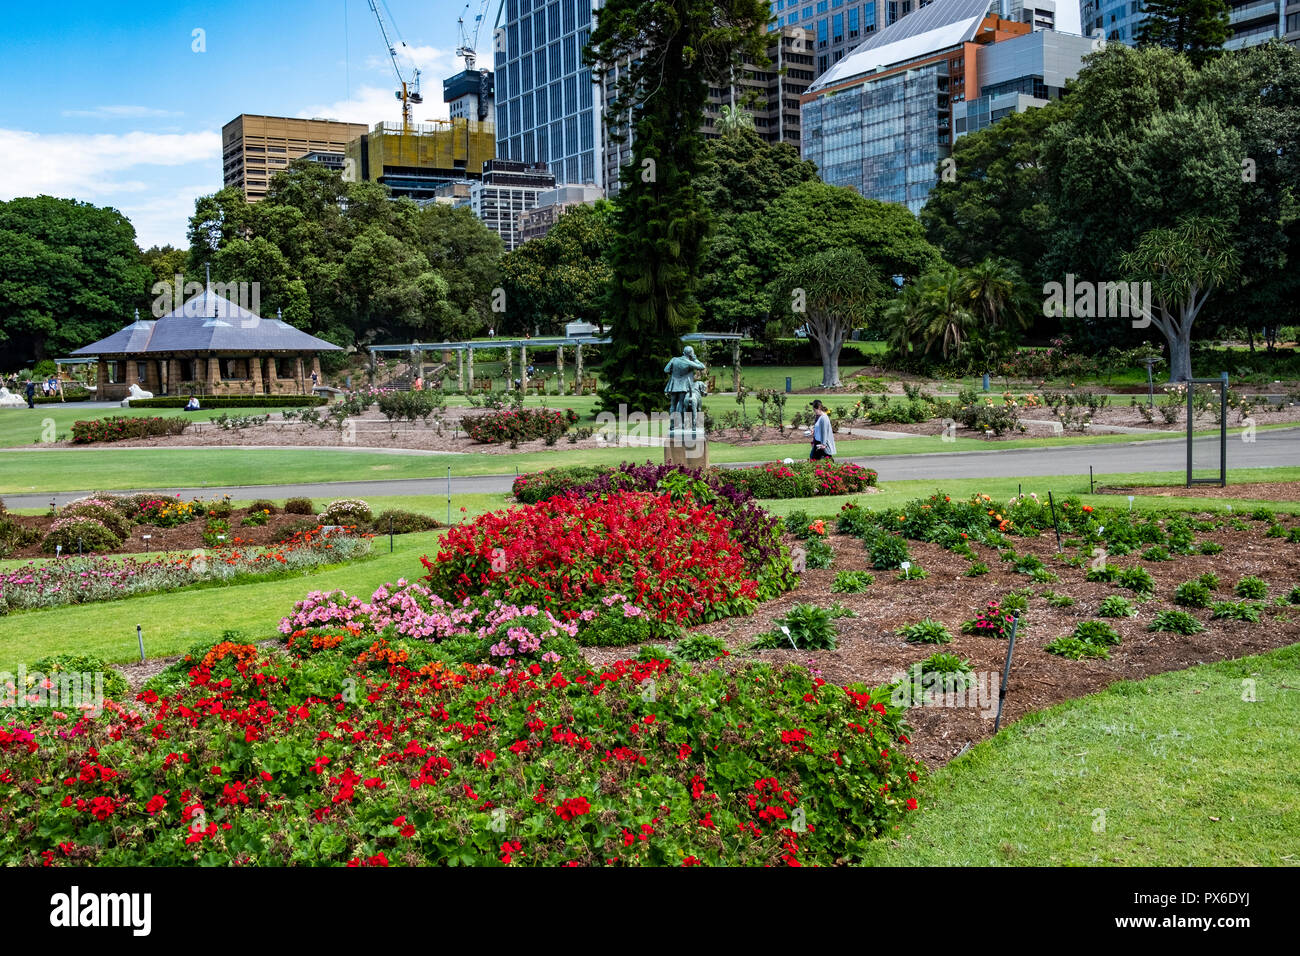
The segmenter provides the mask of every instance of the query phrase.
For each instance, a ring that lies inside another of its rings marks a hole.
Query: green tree
[[[739,106],[724,105],[721,109],[718,127],[722,135],[726,137],[736,137],[742,135],[746,131],[755,129],[753,113]]]
[[[601,327],[604,320],[602,305],[611,273],[606,257],[613,238],[612,203],[600,199],[593,205],[578,205],[566,210],[544,236],[528,241],[504,256],[501,262],[502,283],[507,295],[507,307],[498,326],[498,331],[523,332],[538,328],[544,334],[563,334],[565,322],[584,321]]]
[[[617,67],[616,94],[608,112],[611,125],[625,127],[633,135],[631,163],[622,170],[616,205],[620,227],[610,252],[612,275],[607,298],[612,340],[603,365],[601,404],[605,410],[657,408],[663,403],[662,367],[678,349],[680,336],[695,329],[700,317],[697,289],[709,219],[695,186],[705,137],[701,134],[710,80],[728,74],[745,60],[766,63],[765,27],[771,13],[765,0],[608,0],[601,10],[585,58],[600,79],[607,79]]]
[[[779,325],[802,324],[809,338],[817,345],[823,364],[823,387],[840,386],[839,359],[843,344],[852,328],[863,325],[876,310],[885,293],[885,288],[878,275],[860,250],[852,247],[822,251],[800,257],[781,270],[772,288],[771,305],[772,313]]]
[[[1233,245],[1229,223],[1219,219],[1187,216],[1174,227],[1153,229],[1143,235],[1134,250],[1122,258],[1122,265],[1131,281],[1151,283],[1152,313],[1149,319],[1164,335],[1170,351],[1170,382],[1181,382],[1192,377],[1190,342],[1193,325],[1209,296],[1232,279],[1239,265],[1239,256]]]
[[[1045,192],[1044,144],[1047,130],[1067,114],[1072,97],[1020,113],[1014,113],[977,132],[956,139],[951,156],[955,178],[937,181],[918,217],[930,242],[939,247],[947,260],[963,267],[996,255],[1017,262],[1023,275],[1042,283],[1048,278],[1042,272],[1052,230],[1052,216]]]
[[[699,292],[705,326],[716,331],[750,328],[767,314],[769,299],[768,285],[788,258],[760,241],[763,231],[762,212],[788,189],[817,179],[815,163],[799,159],[798,150],[789,143],[768,143],[752,130],[708,141],[695,187],[714,221],[703,261]]]
[[[928,357],[935,351],[945,361],[960,358],[968,338],[978,325],[967,278],[954,266],[945,263],[931,269],[906,286],[885,308],[884,317],[887,339],[900,354],[918,353]]]
[[[1140,47],[1157,46],[1187,55],[1193,64],[1199,67],[1222,51],[1223,45],[1230,33],[1229,5],[1223,0],[1146,0],[1143,7],[1144,17],[1137,30],[1136,39]]]
[[[151,273],[136,244],[134,227],[118,210],[66,199],[42,196],[0,201],[0,344],[10,363],[26,363],[60,355],[110,334],[130,321],[133,308],[147,309]]]

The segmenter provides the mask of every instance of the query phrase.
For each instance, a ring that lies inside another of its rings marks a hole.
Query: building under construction
[[[415,200],[432,200],[439,186],[449,183],[481,180],[483,163],[494,158],[496,139],[494,124],[471,119],[455,118],[450,120],[406,125],[396,122],[382,122],[347,145],[347,157],[353,161],[352,167],[361,180],[379,182],[390,188],[393,198],[406,197]]]

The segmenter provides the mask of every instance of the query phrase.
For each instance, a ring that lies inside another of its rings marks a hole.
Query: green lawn
[[[1120,682],[1097,694],[1029,715],[935,773],[926,784],[921,811],[897,835],[876,845],[867,863],[890,866],[1082,865],[1161,866],[1300,866],[1300,769],[1295,762],[1295,728],[1300,720],[1300,644],[1269,653],[1172,672],[1138,682]],[[1255,702],[1242,701],[1253,686]]]
[[[260,448],[234,450],[227,448],[115,448],[106,446],[56,451],[0,451],[0,494],[39,493],[62,491],[249,485],[377,479],[427,478],[435,495],[437,481],[447,476],[470,476],[533,471],[557,465],[587,465],[660,460],[662,453],[658,448],[573,449],[562,443],[549,450],[509,454],[463,453],[444,455],[402,455],[338,448],[300,449]],[[839,458],[878,457],[887,455],[1121,443],[1168,436],[1099,435],[1089,436],[1011,440],[994,445],[981,439],[960,438],[948,443],[933,435],[891,440],[847,439],[838,442]],[[800,433],[792,432],[789,444],[753,446],[710,445],[710,458],[717,463],[806,458],[808,447]]]
[[[388,553],[388,538],[376,539],[374,554],[365,560],[301,576],[227,587],[205,588],[131,598],[125,600],[16,613],[0,617],[0,670],[13,671],[20,662],[28,663],[52,653],[85,653],[116,663],[138,660],[136,624],[143,628],[147,657],[178,655],[200,641],[216,642],[226,630],[240,630],[249,640],[275,636],[277,624],[308,591],[340,588],[367,598],[380,583],[421,576],[420,556],[437,551],[438,531],[394,537],[394,552]]]
[[[33,408],[0,409],[0,448],[12,448],[32,445],[48,440],[52,421],[55,440],[68,437],[74,422],[80,420],[95,420],[118,415],[144,417],[186,417],[193,421],[206,422],[218,417],[224,412],[231,416],[258,415],[283,412],[283,407],[214,409],[188,413],[181,409],[172,408],[132,409],[119,407],[105,408],[67,408],[54,403]]]

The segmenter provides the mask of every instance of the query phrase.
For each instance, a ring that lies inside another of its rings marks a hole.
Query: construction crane
[[[369,0],[369,6],[374,15],[379,26],[384,43],[388,50],[394,71],[402,88],[395,92],[395,97],[402,102],[402,119],[404,127],[410,127],[412,123],[413,105],[422,103],[423,99],[420,90],[420,70],[415,68],[410,83],[402,73],[394,45],[389,38],[388,31],[375,0]],[[394,24],[394,33],[397,33],[399,43],[405,48],[408,48]]]
[[[472,34],[468,31],[465,21],[465,17],[469,12],[471,3],[467,3],[458,22],[461,38],[461,45],[456,51],[456,55],[463,56],[467,72],[474,70],[476,59],[476,47],[480,29],[485,17],[489,0],[481,0],[478,14],[474,17]]]

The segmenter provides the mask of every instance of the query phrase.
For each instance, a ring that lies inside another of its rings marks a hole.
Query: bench
[[[536,390],[539,395],[546,387],[546,378],[532,378],[527,381],[525,388],[535,390]]]
[[[487,392],[492,390],[493,379],[488,378],[483,379],[476,379],[473,387],[475,391],[480,391]]]

